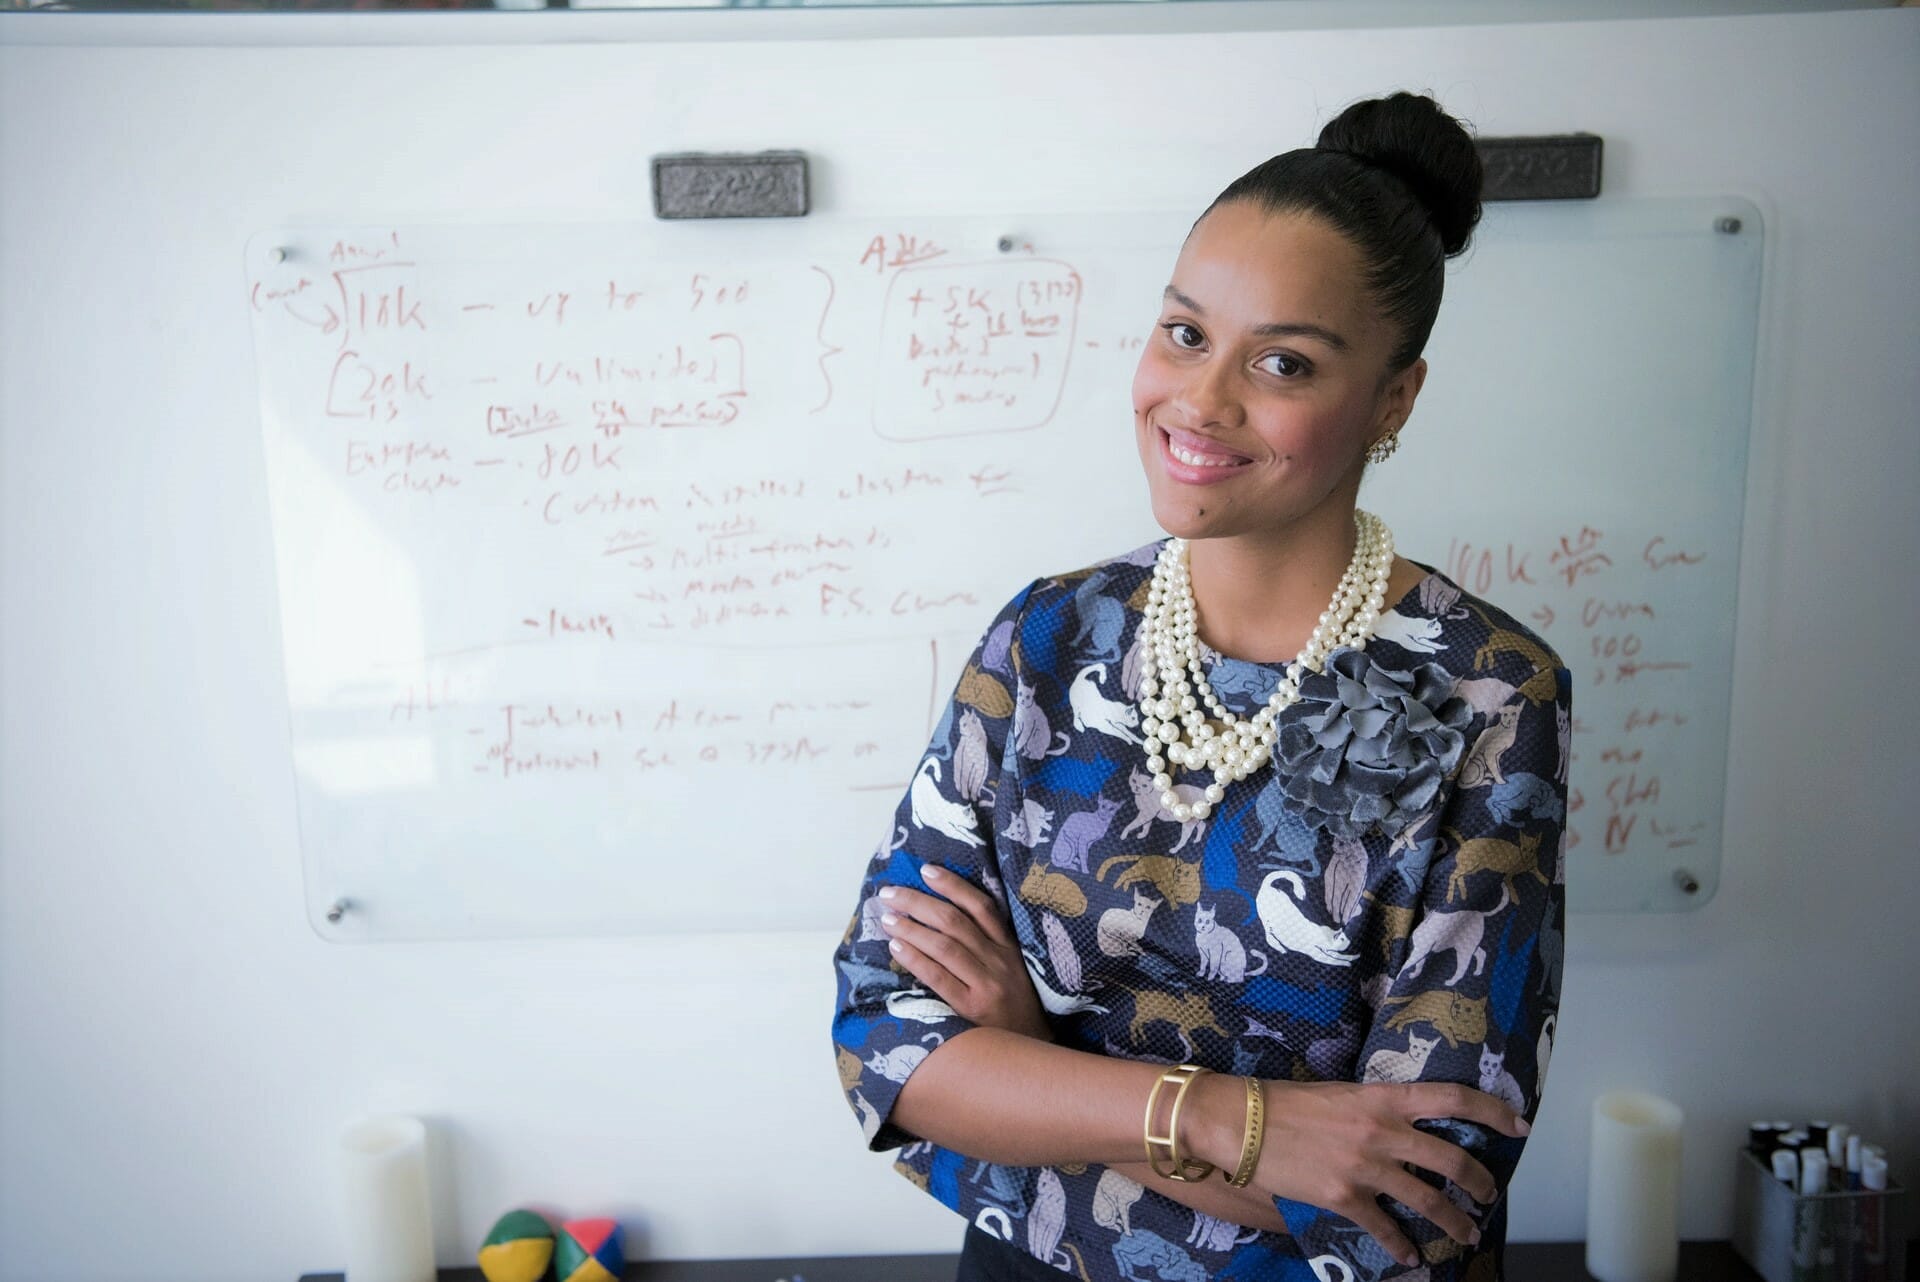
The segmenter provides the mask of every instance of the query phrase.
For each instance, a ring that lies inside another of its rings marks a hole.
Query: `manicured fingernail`
[[[927,865],[924,869],[924,875],[930,879],[937,879],[943,875],[943,871],[940,867],[932,865]]]
[[[902,950],[902,945],[900,941],[896,940],[890,940],[889,945],[890,951],[897,954]]]
[[[879,890],[878,894],[881,899],[891,899],[895,896],[897,888],[892,886],[888,886]]]
[[[1471,1232],[1469,1240],[1471,1244],[1478,1245],[1481,1239],[1481,1232],[1477,1227]]]
[[[1414,1267],[1418,1265],[1419,1261],[1419,1257],[1417,1252],[1411,1252],[1402,1258],[1402,1263],[1409,1267]]]
[[[896,914],[888,912],[882,914],[882,924],[889,927],[896,925],[899,919]]]
[[[1517,1130],[1520,1135],[1524,1136],[1530,1134],[1530,1124],[1523,1118],[1517,1120]]]

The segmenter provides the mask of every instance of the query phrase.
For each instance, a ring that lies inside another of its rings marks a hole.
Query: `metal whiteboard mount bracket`
[[[808,163],[805,154],[796,150],[773,150],[754,153],[674,153],[652,157],[652,184],[655,214],[663,219],[803,217],[809,212]]]

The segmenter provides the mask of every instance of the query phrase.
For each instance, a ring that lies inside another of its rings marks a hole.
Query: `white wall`
[[[1920,441],[1915,208],[1920,208],[1920,13],[1910,10],[1341,31],[650,44],[649,14],[620,15],[624,43],[538,43],[585,15],[519,14],[527,45],[118,47],[103,16],[0,20],[0,877],[0,1278],[254,1280],[340,1265],[327,1149],[342,1122],[367,1111],[417,1111],[435,1124],[440,1261],[467,1264],[493,1216],[516,1203],[626,1219],[637,1251],[667,1257],[953,1249],[961,1224],[864,1152],[831,1067],[832,935],[339,947],[306,928],[248,327],[238,302],[243,239],[269,221],[347,215],[643,216],[652,152],[797,146],[812,152],[822,212],[1009,211],[1205,201],[1254,161],[1300,144],[1347,101],[1401,87],[1429,90],[1486,134],[1593,130],[1605,136],[1609,194],[1736,191],[1767,202],[1770,218],[1722,888],[1696,915],[1574,918],[1552,1085],[1512,1194],[1515,1241],[1582,1236],[1589,1102],[1616,1084],[1663,1091],[1688,1109],[1685,1237],[1729,1231],[1732,1153],[1751,1117],[1842,1117],[1891,1144],[1896,1178],[1913,1178],[1920,1128],[1912,996],[1919,967],[1910,741],[1920,708],[1909,673]],[[270,39],[278,18],[192,17],[211,43]],[[86,45],[48,43],[52,23],[85,24]],[[850,900],[866,851],[845,852]]]

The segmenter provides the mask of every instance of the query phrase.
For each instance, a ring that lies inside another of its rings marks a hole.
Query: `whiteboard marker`
[[[1783,1122],[1757,1121],[1750,1124],[1748,1148],[1763,1162],[1769,1160],[1771,1153],[1779,1147],[1780,1139],[1791,1127],[1789,1123]]]
[[[1799,1177],[1798,1154],[1791,1148],[1778,1148],[1771,1154],[1771,1163],[1774,1177],[1792,1189],[1797,1189]]]
[[[1882,1282],[1890,1276],[1885,1230],[1885,1197],[1868,1197],[1863,1199],[1862,1258],[1866,1267],[1857,1275],[1867,1282]],[[1884,1193],[1887,1187],[1887,1165],[1884,1157],[1869,1153],[1863,1157],[1862,1182],[1866,1190]]]
[[[1801,1169],[1800,1196],[1795,1203],[1792,1262],[1794,1277],[1799,1278],[1825,1277],[1832,1258],[1832,1248],[1824,1242],[1820,1229],[1820,1204],[1813,1198],[1824,1192],[1828,1173],[1825,1150],[1809,1146],[1800,1151]]]
[[[1828,1218],[1827,1230],[1836,1238],[1843,1265],[1850,1263],[1855,1256],[1861,1233],[1861,1199],[1849,1197],[1836,1200],[1831,1207],[1834,1214]],[[1847,1124],[1835,1123],[1829,1130],[1826,1147],[1829,1170],[1829,1188],[1837,1192],[1848,1189],[1846,1162],[1848,1149],[1858,1147],[1858,1139]]]
[[[1800,1150],[1800,1174],[1799,1194],[1805,1198],[1825,1193],[1828,1171],[1827,1156],[1821,1148],[1807,1147]]]
[[[1837,1178],[1845,1170],[1846,1146],[1852,1129],[1844,1123],[1836,1123],[1830,1128],[1826,1142],[1826,1149],[1830,1169]]]

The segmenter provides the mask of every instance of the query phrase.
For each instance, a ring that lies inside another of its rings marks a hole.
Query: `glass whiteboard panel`
[[[260,230],[246,248],[309,917],[334,940],[840,928],[971,645],[998,607],[1035,576],[1074,568],[1157,538],[1133,444],[1128,386],[1191,211],[1167,214],[604,223],[287,226]],[[1362,501],[1393,524],[1401,551],[1536,624],[1577,679],[1568,882],[1572,910],[1682,910],[1706,901],[1717,882],[1737,568],[1761,254],[1757,211],[1738,198],[1490,205],[1471,254],[1452,264],[1426,383],[1400,453],[1371,478]]]

